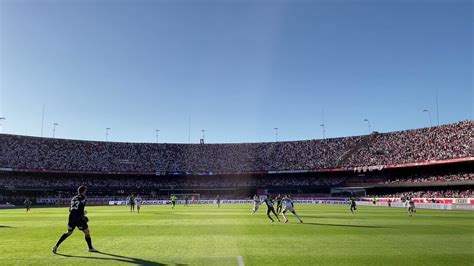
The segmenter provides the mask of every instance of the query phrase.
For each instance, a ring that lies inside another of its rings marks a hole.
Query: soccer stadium
[[[0,0],[0,265],[214,265],[218,266],[369,265],[474,265],[474,196],[473,43],[473,2],[465,0],[414,1],[238,0],[227,1],[207,0],[86,0]]]
[[[290,264],[393,264],[410,263],[431,265],[435,264],[466,265],[472,263],[472,222],[474,206],[474,157],[472,147],[474,124],[471,120],[436,127],[334,139],[282,142],[229,144],[155,144],[81,141],[8,135],[0,135],[1,192],[2,208],[14,208],[2,211],[3,245],[7,264],[72,263],[69,258],[77,258],[76,263],[99,263],[78,255],[82,242],[65,247],[63,257],[53,259],[40,250],[49,249],[50,240],[26,249],[20,245],[15,245],[16,241],[33,242],[44,234],[54,230],[60,232],[64,222],[60,215],[69,204],[77,187],[84,185],[88,187],[87,200],[88,207],[91,223],[97,236],[96,245],[107,246],[108,253],[93,258],[109,263],[235,265]],[[281,223],[269,228],[257,228],[268,224],[264,209],[251,214],[254,194],[259,202],[268,196],[289,195],[298,207],[301,223],[289,214],[287,225],[280,211],[271,220],[281,219]],[[349,249],[348,257],[330,253],[313,253],[312,249],[320,250],[322,244],[336,246],[335,250]],[[304,244],[298,251],[298,257],[281,253],[281,242],[291,246]],[[404,208],[410,199],[418,211],[410,220]],[[31,209],[26,217],[23,206],[26,198],[40,208]],[[350,198],[355,198],[359,207],[352,215],[347,204]],[[142,213],[132,209],[131,199],[139,197]],[[440,256],[438,245],[445,245],[452,254]],[[404,254],[415,251],[414,258],[396,255],[401,246]],[[172,198],[176,196],[176,206],[170,207]],[[15,228],[35,232],[27,235]],[[113,231],[119,231],[120,239],[113,235]],[[202,238],[194,242],[188,238]],[[30,224],[29,219],[40,220]],[[406,231],[408,235],[400,234],[400,230]],[[340,242],[342,237],[350,243]]]

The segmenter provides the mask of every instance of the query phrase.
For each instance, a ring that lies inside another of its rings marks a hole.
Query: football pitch
[[[130,212],[126,206],[97,207],[86,207],[93,244],[101,253],[88,253],[83,232],[76,230],[60,247],[56,256],[50,250],[67,228],[68,208],[33,208],[29,214],[23,209],[0,210],[0,265],[226,265],[462,265],[474,265],[474,212],[451,211],[420,210],[412,217],[407,216],[406,209],[360,206],[356,214],[351,214],[347,205],[297,205],[296,210],[303,220],[302,225],[289,213],[289,224],[277,223],[271,224],[266,215],[266,207],[262,207],[255,215],[250,215],[252,205],[223,205],[219,208],[215,205],[191,205],[187,207],[179,205],[172,211],[170,206],[143,206],[140,214]]]

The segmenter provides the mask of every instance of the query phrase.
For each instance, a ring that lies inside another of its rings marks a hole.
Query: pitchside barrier
[[[470,204],[452,204],[452,210],[461,210],[474,211],[474,205]]]
[[[451,204],[474,204],[474,198],[412,198],[415,204],[422,203],[432,203]],[[388,202],[389,200],[393,203],[395,202],[399,202],[403,201],[399,198],[375,198],[377,202]],[[365,197],[367,198],[362,198],[359,200],[364,201],[372,202],[374,198],[369,198]]]
[[[447,210],[451,210],[453,204],[430,203],[429,203],[419,203],[415,204],[416,209],[417,208],[424,209],[432,209]],[[372,202],[362,201],[356,201],[357,205],[362,206],[386,207],[388,207],[388,203],[386,202],[376,202],[375,206]],[[391,207],[400,208],[406,208],[407,206],[407,202],[393,202],[392,204],[391,202]]]
[[[461,204],[453,203],[455,204],[433,203],[415,203],[415,207],[421,209],[448,210],[465,210],[474,211],[474,204]],[[349,201],[346,199],[335,199],[331,200],[327,199],[307,199],[303,200],[293,200],[297,204],[331,204],[348,205]],[[357,205],[362,206],[388,207],[388,203],[384,201],[385,202],[376,202],[375,206],[372,202],[367,201],[356,201]],[[166,205],[172,203],[168,200],[148,200],[142,202],[142,205]],[[252,204],[255,202],[252,200],[221,200],[221,204]],[[390,207],[401,208],[406,208],[408,203],[404,202],[392,202]],[[109,201],[109,205],[114,206],[124,206],[128,204],[128,201]],[[217,200],[198,200],[193,204],[217,204]],[[177,204],[185,204],[185,200],[177,200]]]
[[[307,199],[305,200],[294,200],[295,203],[300,204],[348,204],[348,201],[345,199],[330,200],[312,199]],[[142,205],[166,205],[171,203],[170,200],[150,200],[146,201],[142,201]],[[221,200],[220,204],[252,204],[255,202],[252,200]],[[192,204],[218,204],[216,200],[199,200]],[[128,201],[109,201],[109,205],[113,206],[116,205],[128,205]],[[185,204],[185,200],[177,200],[177,204]],[[189,200],[187,204],[191,204]]]
[[[420,209],[424,209],[447,210],[461,210],[474,211],[474,205],[472,204],[458,204],[454,203],[454,204],[432,203],[415,203],[415,207]],[[386,207],[388,207],[388,203],[386,202],[376,202],[375,206],[372,202],[364,201],[356,201],[357,205],[362,206]],[[391,202],[391,207],[400,208],[406,208],[408,203],[404,202],[393,202],[392,204]]]

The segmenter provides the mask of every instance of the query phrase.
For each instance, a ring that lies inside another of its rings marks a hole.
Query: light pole
[[[275,139],[277,143],[278,141],[278,132],[279,128],[277,127],[274,128],[275,132]]]
[[[106,129],[105,136],[105,140],[108,141],[109,130],[111,130],[111,128],[107,127]]]
[[[45,104],[43,104],[42,112],[42,116],[41,129],[41,137],[43,137],[44,125],[45,109]]]
[[[156,143],[158,143],[158,142],[159,138],[158,140],[159,135],[159,131],[161,130],[157,129],[155,130],[156,134]]]
[[[438,97],[438,91],[437,87],[435,92],[436,96],[436,112],[437,122],[437,126],[439,126],[439,112]]]
[[[367,122],[369,131],[369,136],[371,132],[371,125],[369,120],[367,119],[362,120],[365,122]]]
[[[422,111],[428,113],[429,119],[429,123],[430,127],[432,127],[432,123],[431,114],[429,110],[427,109],[425,109]]]
[[[191,116],[189,112],[188,121],[188,142],[190,145],[191,141]]]
[[[204,141],[205,135],[205,130],[203,129],[201,130],[202,134],[202,138]]]
[[[2,129],[0,133],[3,133],[3,127],[1,122],[0,124],[0,128]],[[4,120],[6,120],[6,118],[4,117],[0,117],[0,122]]]
[[[55,138],[55,136],[56,126],[60,125],[57,123],[53,123],[53,136],[51,137]]]
[[[320,125],[322,127],[323,139],[325,139],[325,124],[324,123]]]

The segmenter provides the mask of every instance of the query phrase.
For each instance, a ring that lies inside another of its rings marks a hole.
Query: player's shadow
[[[0,229],[1,228],[14,229],[16,227],[6,226],[0,225]]]
[[[102,252],[98,252],[98,254],[100,254],[110,256],[110,258],[104,257],[81,256],[70,255],[57,253],[57,255],[59,255],[65,257],[74,258],[89,259],[107,261],[114,261],[133,264],[140,265],[161,266],[167,264],[162,264],[162,263],[145,260],[137,258],[123,256],[109,253]]]
[[[366,219],[365,217],[359,216],[347,215],[349,216],[330,216],[312,215],[304,215],[304,218],[308,218],[325,219],[342,219],[353,220],[354,218],[361,219]]]
[[[334,224],[316,223],[303,223],[308,225],[325,226],[343,227],[364,228],[388,228],[386,227],[380,226],[362,225],[356,225],[338,224]]]

